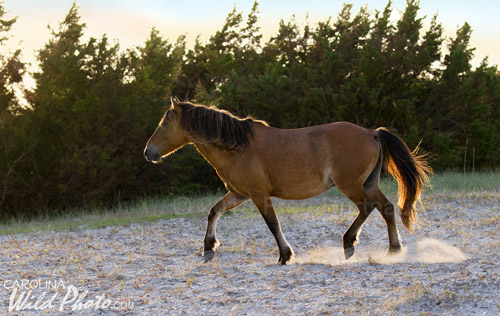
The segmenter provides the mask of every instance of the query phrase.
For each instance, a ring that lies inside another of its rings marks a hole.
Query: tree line
[[[173,41],[163,38],[158,30],[153,29],[144,44],[138,47],[124,49],[104,36],[83,41],[85,26],[74,3],[65,18],[52,32],[52,37],[37,53],[38,70],[31,74],[37,84],[31,89],[22,88],[22,78],[27,70],[20,50],[0,59],[0,218],[27,217],[60,212],[69,207],[88,205],[108,205],[149,195],[186,194],[217,190],[222,187],[215,173],[192,146],[187,146],[160,165],[147,164],[142,155],[145,143],[169,104],[170,95],[204,104],[213,104],[242,116],[251,115],[276,127],[294,128],[345,120],[370,128],[386,126],[402,137],[412,148],[418,145],[431,154],[431,165],[438,170],[470,168],[481,169],[497,169],[500,161],[500,77],[497,67],[488,65],[487,58],[475,69],[470,63],[475,49],[470,47],[471,27],[466,23],[457,30],[455,37],[446,39],[436,15],[424,30],[424,17],[418,17],[419,3],[415,0],[410,0],[398,21],[391,20],[392,6],[390,1],[382,11],[371,12],[364,6],[354,15],[352,5],[346,4],[335,18],[300,28],[294,19],[279,22],[278,32],[265,43],[258,27],[258,2],[246,17],[235,9],[229,13],[222,27],[204,43],[199,39],[188,49],[184,35]],[[4,6],[0,1],[0,45],[4,45],[16,18],[8,18]],[[15,94],[20,88],[28,104],[22,106]]]

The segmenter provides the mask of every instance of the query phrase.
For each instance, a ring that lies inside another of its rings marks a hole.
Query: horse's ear
[[[173,96],[171,98],[171,103],[174,108],[178,108],[179,104],[181,103],[177,97]]]

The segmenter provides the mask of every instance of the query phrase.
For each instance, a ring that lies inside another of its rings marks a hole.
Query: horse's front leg
[[[275,238],[278,245],[280,255],[277,263],[284,265],[289,262],[292,258],[294,254],[292,249],[286,240],[281,229],[280,223],[277,218],[269,196],[260,196],[256,197],[252,197],[253,202],[257,207]]]
[[[215,255],[215,250],[219,243],[216,237],[216,228],[217,222],[221,215],[233,208],[248,200],[248,198],[246,197],[239,196],[229,191],[225,196],[212,207],[208,215],[208,220],[206,234],[204,240],[204,251],[203,253],[205,262],[211,260]]]

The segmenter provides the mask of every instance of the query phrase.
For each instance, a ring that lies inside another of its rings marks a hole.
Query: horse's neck
[[[200,154],[219,172],[220,172],[227,168],[229,161],[227,158],[228,154],[223,150],[212,146],[194,143],[193,143],[197,149]]]

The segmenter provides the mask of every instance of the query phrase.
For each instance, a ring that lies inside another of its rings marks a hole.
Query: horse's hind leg
[[[399,234],[396,226],[394,206],[385,196],[380,190],[376,184],[375,186],[365,189],[359,190],[358,194],[346,193],[346,194],[356,205],[359,211],[358,215],[349,228],[345,233],[343,237],[343,248],[346,259],[349,259],[354,253],[354,247],[357,243],[357,239],[362,226],[374,208],[377,208],[386,222],[388,230],[389,244],[389,254],[399,253],[402,248],[400,241]]]
[[[248,200],[248,198],[244,197],[238,196],[231,192],[228,192],[221,200],[212,207],[208,215],[208,220],[206,234],[204,240],[204,258],[205,262],[210,260],[214,258],[216,248],[219,244],[216,238],[216,225],[218,220],[222,214]]]
[[[394,207],[393,205],[380,190],[377,185],[374,191],[373,195],[376,201],[375,206],[379,211],[386,222],[388,231],[389,243],[389,247],[388,254],[395,254],[400,252],[402,248],[396,224]]]
[[[343,236],[343,248],[346,260],[350,258],[354,253],[354,247],[357,243],[358,236],[362,226],[367,218],[370,214],[375,206],[375,205],[367,196],[363,189],[358,189],[357,193],[347,192],[343,192],[350,200],[354,202],[357,207],[359,211],[357,216]]]
[[[280,224],[277,218],[273,207],[271,201],[270,197],[251,197],[256,206],[259,210],[269,228],[273,234],[275,238],[279,248],[279,252],[280,256],[277,262],[284,265],[292,259],[293,255],[292,249],[289,245],[284,236],[281,229]]]

